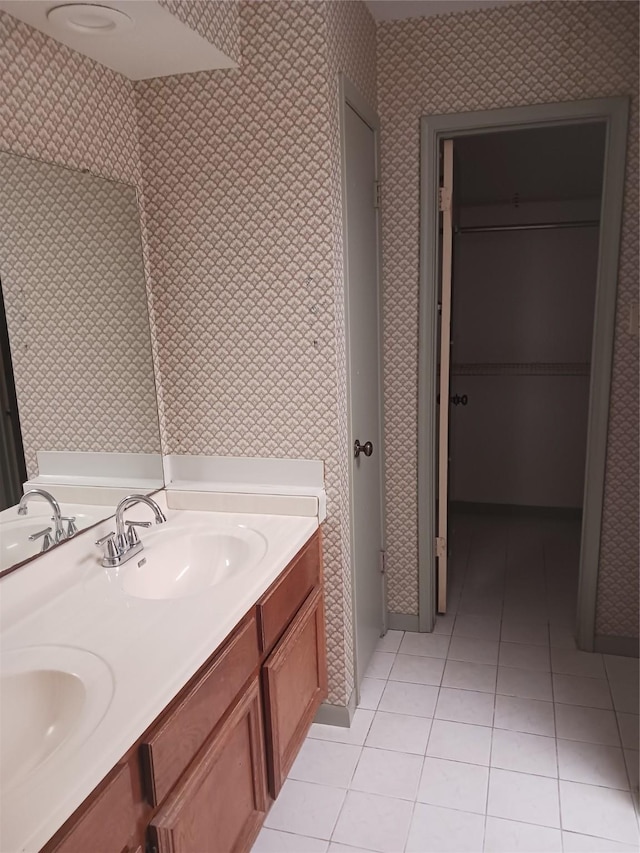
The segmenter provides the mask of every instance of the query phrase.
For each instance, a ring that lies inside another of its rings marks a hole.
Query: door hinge
[[[445,537],[436,537],[435,542],[435,549],[436,557],[441,558],[446,556],[447,543]]]
[[[380,573],[385,575],[386,571],[386,553],[383,549],[379,552],[380,556],[379,562],[380,568]]]
[[[450,211],[451,207],[451,191],[449,187],[439,187],[439,208],[440,212],[445,212]]]
[[[374,181],[374,195],[373,193],[374,201],[374,208],[381,208],[381,185],[379,181]]]

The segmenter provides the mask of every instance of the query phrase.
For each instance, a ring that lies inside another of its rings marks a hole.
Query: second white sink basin
[[[267,552],[267,541],[261,534],[249,528],[238,525],[215,530],[205,527],[173,528],[167,525],[143,538],[144,550],[121,568],[121,580],[124,591],[131,596],[150,599],[182,598],[196,595],[254,568]]]
[[[23,647],[3,654],[0,682],[0,752],[2,759],[0,770],[0,791],[4,791],[29,778],[29,774],[64,749],[81,743],[97,726],[110,703],[113,693],[113,679],[110,669],[101,659],[89,652],[78,648],[57,646]]]
[[[34,541],[29,541],[29,536],[47,527],[53,528],[54,524],[50,517],[51,513],[49,506],[36,506],[37,502],[29,505],[30,513],[26,516],[20,517],[15,514],[15,508],[11,507],[11,514],[7,511],[3,512],[0,518],[0,571],[37,555],[41,552],[42,540]],[[100,515],[96,513],[91,514],[73,506],[64,505],[64,513],[75,517],[78,530],[82,530],[100,520]],[[108,513],[108,509],[104,507],[104,515]]]

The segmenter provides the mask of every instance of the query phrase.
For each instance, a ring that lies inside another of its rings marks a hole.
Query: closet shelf
[[[590,376],[590,363],[561,363],[539,362],[527,362],[525,363],[452,363],[451,370],[451,375],[500,376],[519,375],[536,376]]]

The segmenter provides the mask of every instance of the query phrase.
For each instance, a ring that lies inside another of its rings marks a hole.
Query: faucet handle
[[[135,521],[126,521],[125,523],[128,529],[127,536],[127,541],[130,547],[139,543],[139,539],[135,527],[149,528],[152,526],[152,522],[142,521],[143,522]]]
[[[75,525],[76,517],[67,517],[61,516],[60,521],[63,522],[67,522],[67,529],[65,534],[65,538],[70,538],[78,532],[77,526]],[[55,522],[55,516],[50,519]]]
[[[51,535],[52,529],[50,526],[39,531],[34,533],[28,537],[29,541],[35,541],[40,538],[43,538],[41,553],[45,552],[52,546],[53,542]]]
[[[106,546],[104,550],[104,560],[115,559],[120,556],[122,552],[118,547],[116,539],[116,533],[113,531],[102,537],[94,543],[98,546]]]

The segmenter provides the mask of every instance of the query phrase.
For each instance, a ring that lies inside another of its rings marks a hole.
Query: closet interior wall
[[[450,458],[450,493],[452,502],[581,509],[583,495],[589,391],[591,347],[598,252],[600,197],[592,195],[602,181],[603,133],[595,126],[583,128],[582,151],[584,182],[580,184],[580,167],[571,176],[565,172],[576,140],[576,129],[535,130],[528,141],[525,133],[512,134],[512,145],[498,139],[494,156],[485,138],[456,140],[458,179],[457,231],[454,243]],[[490,182],[468,177],[472,170],[496,177],[495,197],[486,195]],[[527,166],[529,155],[547,170],[541,183]]]

